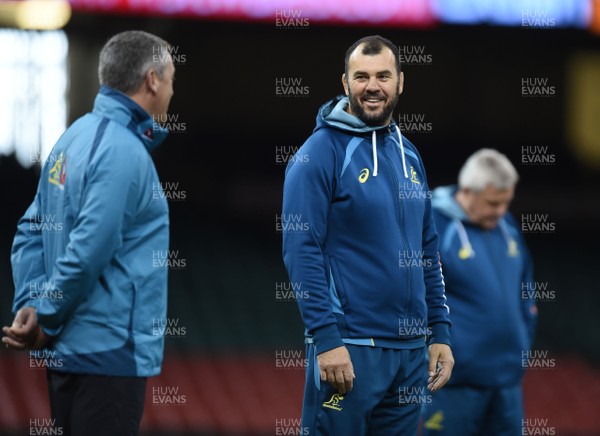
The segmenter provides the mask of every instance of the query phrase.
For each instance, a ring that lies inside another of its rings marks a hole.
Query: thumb
[[[436,354],[430,353],[429,369],[429,376],[433,376],[435,374],[437,367],[438,360],[438,356],[436,352]]]
[[[26,308],[22,310],[24,310],[24,314],[22,320],[24,326],[30,326],[36,324],[37,324],[37,316],[35,311],[36,310],[29,307]]]
[[[24,323],[26,322],[26,313],[22,310],[24,309],[19,309],[21,310],[18,310],[13,321],[12,326],[14,328],[21,328]]]
[[[11,327],[12,331],[19,334],[23,334],[29,331],[34,328],[37,323],[37,318],[34,308],[26,307],[19,310],[16,314]]]

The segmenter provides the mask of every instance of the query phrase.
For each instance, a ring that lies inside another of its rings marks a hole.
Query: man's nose
[[[368,82],[367,84],[366,91],[375,92],[379,91],[379,84],[376,77],[371,77]]]

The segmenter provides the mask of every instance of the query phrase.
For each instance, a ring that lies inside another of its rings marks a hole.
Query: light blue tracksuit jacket
[[[46,333],[56,336],[49,346],[51,369],[65,372],[119,376],[150,376],[159,374],[163,355],[164,339],[159,327],[165,323],[167,298],[167,268],[154,260],[167,254],[169,239],[168,206],[149,152],[166,138],[167,131],[155,125],[149,114],[124,94],[103,85],[97,95],[93,110],[76,121],[57,142],[44,165],[34,200],[19,222],[11,253],[15,291],[13,312],[28,305],[36,308],[39,322]]]

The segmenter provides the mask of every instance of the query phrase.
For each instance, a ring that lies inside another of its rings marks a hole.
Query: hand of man
[[[434,343],[429,346],[429,371],[428,388],[431,392],[435,392],[445,385],[450,378],[454,363],[452,352],[449,346],[445,344],[440,344]]]
[[[35,309],[31,307],[26,307],[19,310],[16,315],[11,327],[4,326],[2,329],[6,336],[2,338],[2,342],[9,348],[18,350],[31,349],[38,349],[42,348],[49,342],[50,338],[41,328],[38,323]]]
[[[341,346],[322,353],[317,356],[321,380],[327,381],[342,395],[353,389],[353,381],[355,376],[353,367],[348,350],[345,346]]]

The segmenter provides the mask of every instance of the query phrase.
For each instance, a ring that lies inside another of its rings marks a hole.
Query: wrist
[[[443,344],[451,346],[449,327],[450,329],[450,325],[448,323],[440,322],[431,326],[431,334],[428,343],[429,345],[436,344]]]

